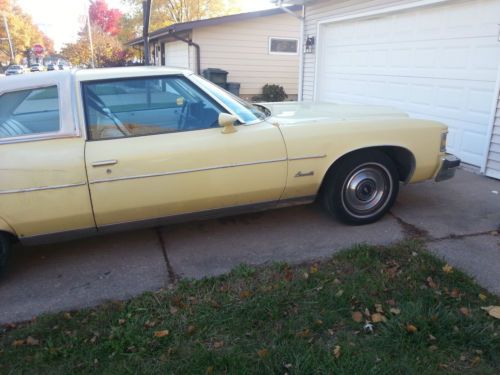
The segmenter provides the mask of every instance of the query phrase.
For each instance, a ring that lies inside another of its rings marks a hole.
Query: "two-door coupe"
[[[0,86],[0,269],[4,269],[12,242],[37,243],[141,226],[154,226],[169,222],[309,203],[320,197],[327,210],[345,222],[355,224],[371,223],[384,215],[396,199],[400,184],[434,179],[438,181],[450,178],[461,161],[445,153],[447,127],[437,122],[413,119],[406,114],[390,108],[370,106],[289,102],[285,103],[249,104],[189,71],[165,68],[139,67],[90,70],[78,70],[5,78]]]

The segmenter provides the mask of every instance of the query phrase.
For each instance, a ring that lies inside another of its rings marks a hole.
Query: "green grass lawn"
[[[447,266],[432,256],[417,242],[407,242],[390,247],[358,246],[325,261],[297,266],[277,264],[261,268],[240,266],[228,275],[197,281],[184,281],[168,290],[146,294],[126,302],[111,302],[97,308],[44,316],[28,324],[8,328],[0,335],[0,374],[84,374],[95,373],[118,374],[416,374],[500,374],[500,321],[488,315],[481,307],[500,304],[499,299],[487,293],[462,273]],[[367,320],[373,323],[373,333],[367,333],[363,328]]]

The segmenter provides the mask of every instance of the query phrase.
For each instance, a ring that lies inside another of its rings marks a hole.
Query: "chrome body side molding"
[[[0,190],[0,195],[3,194],[10,194],[21,193],[38,191],[49,190],[53,190],[67,188],[83,186],[87,185],[87,183],[85,182],[79,182],[81,183],[69,184],[61,185],[57,185],[41,187],[37,187],[20,189],[4,190]]]
[[[153,174],[137,175],[121,177],[105,179],[92,180],[89,184],[94,184],[117,181],[129,180],[147,178],[190,173],[200,172],[221,169],[233,168],[238,167],[272,163],[283,162],[287,160],[285,157],[280,159],[266,160],[251,162],[231,164],[225,165],[213,166],[201,168],[172,171],[162,172]]]

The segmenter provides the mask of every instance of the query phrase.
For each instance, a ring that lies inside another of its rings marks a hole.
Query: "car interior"
[[[84,92],[86,119],[91,139],[95,140],[147,135],[202,129],[213,127],[218,127],[218,115],[223,109],[210,99],[191,83],[180,77],[170,77],[161,79],[125,80],[110,82],[84,84]]]
[[[16,137],[25,135],[55,132],[60,130],[57,86],[32,90],[24,90],[3,94],[0,98],[0,138]]]

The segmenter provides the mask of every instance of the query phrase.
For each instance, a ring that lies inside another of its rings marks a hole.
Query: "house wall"
[[[335,0],[324,0],[307,4],[305,9],[306,17],[304,28],[304,37],[314,36],[317,43],[317,28],[318,22],[326,19],[352,15],[364,12],[375,11],[386,7],[419,2],[421,0]],[[315,68],[317,52],[312,53],[305,53],[304,58],[303,87],[303,92],[302,96],[303,100],[313,100],[314,92],[314,88]]]
[[[269,37],[276,37],[299,38],[300,30],[300,21],[288,14],[281,14],[273,16],[263,17],[237,22],[201,28],[193,30],[193,41],[201,46],[201,70],[209,68],[219,68],[229,72],[228,82],[237,82],[241,84],[240,95],[244,97],[250,97],[260,94],[264,85],[268,83],[282,85],[289,96],[296,97],[298,90],[299,62],[299,55],[281,55],[269,54]],[[194,68],[194,53],[191,53],[191,67]]]
[[[500,179],[500,72],[499,72],[497,88],[495,100],[496,106],[494,106],[492,123],[491,140],[489,146],[489,150],[487,155],[484,172],[488,176]]]

